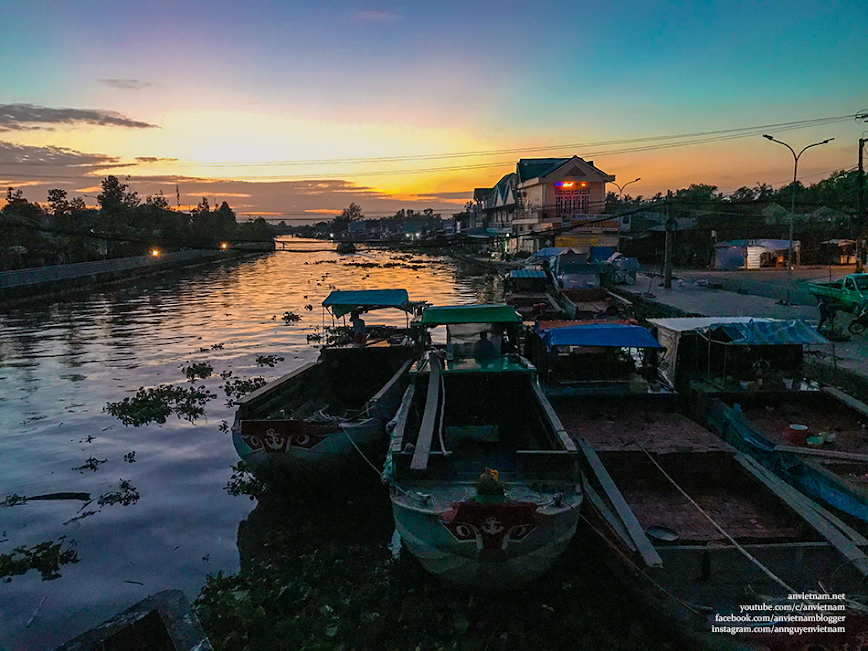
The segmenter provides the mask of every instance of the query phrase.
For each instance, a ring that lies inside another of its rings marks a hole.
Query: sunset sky
[[[864,1],[714,2],[378,2],[54,2],[13,0],[5,4],[0,61],[0,183],[22,188],[28,199],[44,201],[49,187],[65,188],[71,196],[96,194],[105,174],[129,175],[131,186],[142,196],[163,190],[174,206],[176,184],[184,206],[205,197],[227,202],[240,212],[296,220],[336,211],[355,200],[370,217],[391,214],[400,207],[455,212],[471,197],[473,188],[492,185],[522,157],[582,155],[622,183],[642,176],[627,192],[645,195],[698,183],[716,184],[724,192],[763,181],[779,187],[793,178],[793,155],[759,135],[766,131],[797,148],[834,136],[835,142],[808,151],[799,163],[800,178],[806,185],[857,163],[857,140],[868,127],[852,116],[868,110],[868,6]],[[659,140],[661,136],[733,130],[740,137],[696,144],[717,135]],[[808,128],[774,130],[770,125],[837,117]]]

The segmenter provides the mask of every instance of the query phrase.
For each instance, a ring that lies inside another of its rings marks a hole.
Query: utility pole
[[[677,224],[670,216],[670,210],[671,190],[667,191],[666,210],[665,237],[664,277],[664,289],[671,289],[672,283],[672,253],[675,228]]]
[[[866,230],[868,230],[868,218],[866,218],[865,201],[865,182],[863,160],[863,154],[866,141],[863,137],[859,139],[858,160],[857,191],[857,199],[856,254],[856,265],[855,272],[860,273],[864,272],[863,264],[863,258],[865,254],[865,244]]]

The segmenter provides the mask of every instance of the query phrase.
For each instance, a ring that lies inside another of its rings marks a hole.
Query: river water
[[[174,587],[194,599],[209,572],[238,570],[237,528],[256,503],[224,490],[237,459],[229,434],[220,431],[221,421],[233,421],[218,373],[231,370],[233,377],[276,377],[317,358],[317,349],[306,338],[324,323],[320,304],[331,289],[407,288],[411,298],[437,304],[470,303],[493,298],[494,285],[490,277],[468,275],[446,260],[425,254],[405,256],[379,251],[346,256],[323,250],[323,243],[288,239],[287,247],[305,252],[281,252],[173,273],[99,290],[60,302],[43,301],[0,311],[0,502],[60,492],[87,493],[93,498],[117,492],[125,479],[141,497],[129,506],[71,499],[30,501],[0,507],[0,554],[50,541],[76,553],[79,562],[62,565],[59,578],[44,581],[35,569],[0,583],[0,649],[11,651],[49,649],[99,623],[150,594]],[[181,368],[195,362],[209,362],[214,368],[213,378],[196,382],[219,396],[206,405],[206,417],[192,423],[170,416],[166,423],[128,428],[103,410],[106,403],[134,395],[138,388],[168,384],[190,386]],[[384,311],[368,315],[368,323],[404,324],[400,313]],[[284,356],[273,368],[257,366],[257,355]],[[301,321],[287,326],[280,317],[288,310],[301,316]]]

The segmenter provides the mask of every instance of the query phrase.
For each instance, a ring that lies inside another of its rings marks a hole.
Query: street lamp
[[[632,181],[626,183],[622,186],[617,184],[617,183],[612,182],[612,185],[615,185],[619,190],[618,198],[620,199],[622,195],[623,191],[623,188],[627,187],[629,184],[637,182],[641,180],[641,176],[637,178]]]
[[[793,262],[792,258],[793,248],[794,214],[797,177],[798,161],[801,155],[809,148],[825,144],[835,139],[833,138],[811,144],[805,147],[797,154],[790,145],[778,140],[767,134],[763,134],[764,138],[787,147],[793,155],[794,159],[794,174],[789,225],[788,271],[787,278],[787,287],[786,298],[783,304],[790,305],[790,297],[791,281]]]

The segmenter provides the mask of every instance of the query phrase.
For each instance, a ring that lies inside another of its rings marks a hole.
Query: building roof
[[[530,179],[544,176],[558,167],[570,160],[570,158],[541,158],[537,159],[520,159],[517,165],[517,172],[520,183]]]

